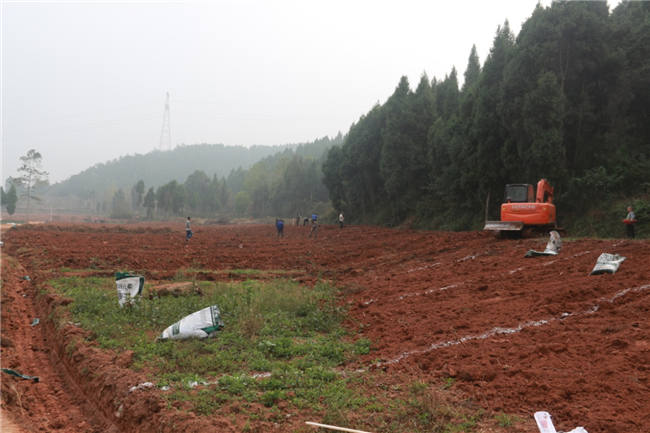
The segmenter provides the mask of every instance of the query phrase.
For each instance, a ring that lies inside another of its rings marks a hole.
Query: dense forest
[[[322,169],[333,206],[357,221],[395,225],[407,222],[423,227],[453,229],[479,228],[484,220],[486,196],[491,196],[489,214],[497,217],[505,183],[536,183],[539,178],[547,178],[555,188],[560,223],[575,227],[578,220],[584,227],[587,213],[596,221],[606,209],[624,218],[623,203],[634,203],[640,216],[650,216],[650,2],[623,2],[610,13],[606,2],[555,2],[549,8],[538,5],[515,39],[507,22],[498,28],[488,57],[481,66],[474,47],[471,51],[461,88],[454,68],[443,80],[423,76],[413,92],[405,76],[385,103],[376,105],[350,128],[342,146],[332,147]]]

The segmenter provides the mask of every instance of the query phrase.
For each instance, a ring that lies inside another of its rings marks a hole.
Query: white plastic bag
[[[534,413],[534,417],[538,426],[540,433],[558,433],[555,429],[552,421],[551,416],[548,412],[542,411]],[[577,427],[566,433],[589,433],[582,427]]]
[[[212,336],[221,328],[224,326],[220,316],[220,311],[217,305],[214,305],[195,312],[181,319],[164,330],[158,339],[175,339],[198,338],[204,338]]]
[[[598,258],[596,264],[591,273],[591,275],[595,275],[605,273],[609,273],[614,274],[618,269],[620,265],[626,258],[617,254],[602,253]]]
[[[561,249],[562,243],[559,233],[556,231],[550,231],[550,238],[543,252],[533,250],[529,250],[525,255],[525,257],[530,257],[552,255],[557,255]]]

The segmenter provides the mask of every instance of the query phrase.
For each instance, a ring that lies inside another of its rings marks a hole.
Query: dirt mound
[[[350,323],[373,342],[373,351],[354,368],[380,368],[420,380],[448,378],[460,391],[489,410],[518,414],[531,420],[530,431],[535,431],[532,412],[545,409],[554,415],[557,429],[566,430],[583,424],[590,433],[621,431],[643,433],[650,420],[649,366],[650,362],[650,242],[621,240],[567,240],[557,257],[523,258],[528,249],[543,249],[547,239],[498,240],[488,234],[429,232],[351,226],[343,228],[322,226],[317,240],[307,238],[309,228],[286,226],[284,239],[276,239],[273,225],[197,226],[191,241],[185,245],[183,224],[163,226],[73,226],[19,226],[5,233],[5,249],[28,269],[16,271],[3,288],[27,286],[20,273],[72,268],[107,274],[124,269],[159,279],[187,269],[223,271],[226,276],[231,269],[287,270],[307,284],[329,278],[342,288],[351,313]],[[87,396],[109,395],[97,403],[106,409],[103,418],[86,422],[93,426],[113,425],[123,432],[130,426],[144,426],[151,417],[157,426],[164,425],[166,412],[159,404],[154,390],[142,391],[146,396],[138,414],[117,417],[116,397],[130,399],[118,373],[100,368],[106,390],[95,381],[82,386]],[[628,258],[615,275],[588,276],[601,252],[618,253]],[[79,366],[117,365],[117,359],[102,359],[102,352],[80,343],[81,360],[69,363],[74,375],[83,377]],[[18,341],[25,324],[10,318],[13,329],[6,328],[4,319],[2,335]],[[37,353],[26,340],[16,357]],[[29,359],[21,358],[13,363],[30,374]],[[65,351],[43,342],[35,345],[51,353]],[[73,431],[79,417],[57,423]],[[185,425],[203,429],[200,418],[184,420]],[[15,311],[6,312],[3,297],[3,317],[15,317]],[[40,314],[47,312],[47,305],[37,305]],[[224,432],[235,427],[225,424],[219,426]],[[57,390],[48,389],[46,395],[56,396]],[[138,379],[131,377],[128,386]]]

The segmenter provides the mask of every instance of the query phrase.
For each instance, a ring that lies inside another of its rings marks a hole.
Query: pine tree
[[[462,91],[464,93],[477,84],[480,76],[480,69],[481,71],[479,60],[477,53],[476,47],[477,46],[473,45],[468,59],[468,64],[464,74],[464,81]]]
[[[34,149],[30,149],[25,155],[20,157],[22,163],[18,170],[18,172],[23,174],[15,180],[25,189],[24,195],[27,199],[27,214],[30,215],[31,200],[35,200],[40,201],[40,198],[34,195],[34,191],[39,185],[46,184],[48,173],[41,169],[42,159],[42,155]]]

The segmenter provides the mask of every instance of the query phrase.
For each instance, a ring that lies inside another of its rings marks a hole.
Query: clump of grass
[[[392,429],[399,431],[403,430],[412,431],[422,431],[440,433],[467,432],[472,431],[484,416],[482,410],[475,408],[471,405],[460,406],[451,402],[449,396],[440,390],[438,386],[428,384],[424,382],[416,382],[409,385],[408,394],[405,400],[400,402],[393,410],[397,415],[392,423]]]
[[[512,416],[509,415],[504,413],[500,413],[496,415],[495,414],[495,419],[500,427],[504,427],[505,428],[509,427],[513,425],[513,420]]]

